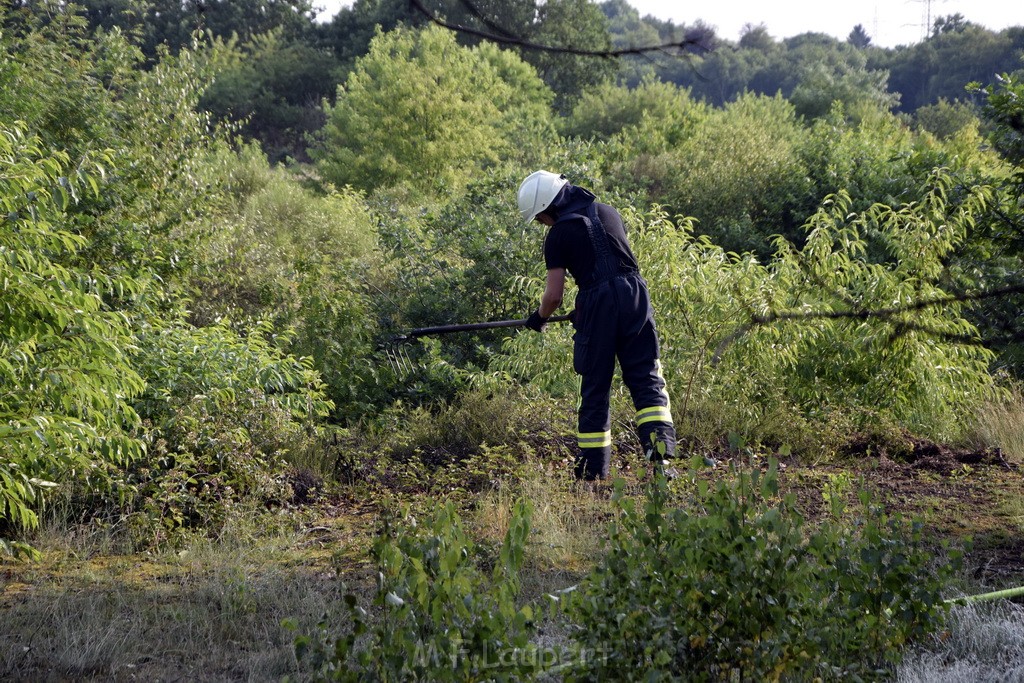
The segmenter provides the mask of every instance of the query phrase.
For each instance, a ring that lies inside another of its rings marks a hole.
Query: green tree
[[[216,78],[203,96],[200,105],[218,120],[228,119],[236,123],[246,138],[259,140],[272,161],[280,161],[287,157],[308,161],[306,153],[307,135],[323,126],[322,100],[333,94],[337,84],[339,63],[330,50],[316,47],[305,41],[284,39],[279,29],[256,36],[242,46],[233,40],[223,42]]]
[[[862,24],[857,24],[851,31],[847,38],[847,42],[859,49],[863,49],[867,47],[871,44],[871,38]]]
[[[994,32],[968,22],[962,24],[955,22],[947,28],[946,24],[928,39],[912,46],[895,50],[871,53],[871,68],[884,68],[890,72],[890,89],[901,94],[901,110],[911,113],[922,106],[936,103],[941,97],[953,101],[966,99],[965,87],[972,81],[987,85],[992,83],[996,74],[1010,72],[1019,68],[1019,53],[1024,47],[1024,31],[1020,27]]]
[[[524,142],[527,135],[548,129],[548,92],[541,82],[513,56],[489,44],[466,48],[459,46],[451,32],[434,26],[420,31],[399,30],[376,36],[367,55],[359,60],[345,85],[338,89],[336,105],[324,104],[328,119],[312,152],[325,178],[338,185],[350,185],[367,191],[404,183],[419,192],[457,187],[475,170],[496,162]]]
[[[653,77],[648,77],[635,87],[631,88],[607,82],[584,93],[570,115],[564,120],[563,131],[566,135],[607,140],[627,128],[639,126],[645,118],[652,118],[666,131],[674,127],[682,128],[691,121],[687,114],[695,105],[687,91],[671,83],[664,83]]]
[[[827,114],[835,102],[842,103],[848,113],[856,113],[861,105],[873,109],[889,110],[898,104],[900,97],[887,89],[888,74],[883,71],[869,69],[863,52],[850,46],[831,42],[825,44],[809,40],[790,52],[796,71],[795,84],[789,97],[799,114],[808,118],[816,118]]]
[[[810,188],[800,150],[806,134],[790,104],[780,97],[745,95],[721,109],[710,111],[706,119],[670,152],[671,168],[666,172],[670,179],[662,196],[651,198],[664,202],[676,211],[697,219],[700,230],[728,249],[765,251],[767,235],[792,232],[806,218],[795,207],[805,208]]]
[[[551,0],[537,5],[537,22],[529,34],[530,42],[557,47],[569,47],[587,50],[610,50],[612,45],[606,18],[598,6],[589,0]],[[533,50],[524,54],[523,58],[535,67],[543,80],[556,93],[555,106],[560,111],[568,111],[580,95],[588,88],[600,83],[614,73],[618,67],[612,59],[582,56],[542,50]]]
[[[388,33],[400,26],[411,28],[422,26],[427,23],[427,19],[406,0],[356,0],[350,5],[342,8],[327,25],[320,30],[323,41],[332,48],[340,61],[348,67],[369,51],[371,42],[378,33]]]
[[[949,139],[959,132],[971,126],[977,127],[979,123],[977,107],[969,103],[961,102],[950,102],[941,97],[935,104],[918,108],[914,115],[917,126],[942,140]]]

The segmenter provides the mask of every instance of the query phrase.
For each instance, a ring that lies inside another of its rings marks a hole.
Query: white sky
[[[770,35],[779,39],[810,31],[826,33],[844,40],[856,24],[863,25],[875,45],[890,47],[918,42],[926,33],[929,13],[932,21],[937,17],[960,13],[968,20],[996,31],[1010,26],[1024,25],[1024,4],[1018,0],[847,0],[840,2],[825,0],[788,0],[784,2],[771,2],[764,0],[720,0],[709,2],[687,2],[683,0],[626,0],[644,16],[650,15],[679,24],[692,24],[699,19],[715,27],[719,37],[734,41],[738,39],[744,24],[765,24]],[[324,10],[323,19],[336,13],[340,7],[350,5],[352,0],[314,0],[314,4]]]

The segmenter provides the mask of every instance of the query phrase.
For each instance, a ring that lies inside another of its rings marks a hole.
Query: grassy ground
[[[119,553],[111,533],[51,522],[34,541],[43,554],[41,562],[0,564],[0,680],[255,681],[308,677],[307,663],[297,661],[291,646],[296,633],[281,626],[284,619],[295,619],[301,632],[308,632],[325,616],[335,624],[345,619],[341,601],[346,590],[370,599],[375,575],[368,554],[381,509],[350,487],[300,508],[277,512],[257,511],[236,515],[216,539],[197,536],[165,551]],[[868,489],[891,510],[920,517],[936,537],[958,542],[973,536],[967,568],[958,585],[948,587],[950,596],[1024,583],[1024,480],[1019,469],[994,453],[952,450],[915,442],[897,456],[877,448],[852,449],[841,461],[810,464],[784,457],[780,484],[796,495],[807,518],[827,514],[830,499],[840,497],[854,505],[860,489]],[[611,510],[607,497],[575,487],[555,464],[509,484],[499,484],[459,499],[469,528],[480,545],[497,545],[504,535],[516,497],[532,500],[534,513],[523,584],[524,599],[532,599],[575,583],[595,561]],[[956,608],[943,639],[917,644],[897,675],[901,681],[998,680],[998,671],[1024,671],[1024,648],[1024,612],[1013,604]],[[634,456],[628,456],[628,491],[642,496],[642,473]],[[406,498],[414,512],[434,508],[437,498],[421,495]],[[726,460],[702,477],[727,476],[730,463]],[[725,455],[748,463],[751,455]]]

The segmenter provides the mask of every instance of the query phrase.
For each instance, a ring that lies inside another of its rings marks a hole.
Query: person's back
[[[584,216],[576,213],[558,217],[546,236],[544,248],[545,261],[548,269],[561,267],[566,268],[581,289],[593,285],[595,263],[595,253],[588,234]],[[595,202],[600,220],[604,227],[610,250],[620,272],[637,272],[639,268],[635,257],[631,250],[623,221],[617,210],[610,206],[599,202]]]

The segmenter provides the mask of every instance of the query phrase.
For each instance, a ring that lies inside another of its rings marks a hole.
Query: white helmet
[[[518,192],[518,207],[527,225],[540,213],[544,211],[568,182],[564,176],[539,169],[530,175],[522,182]]]

